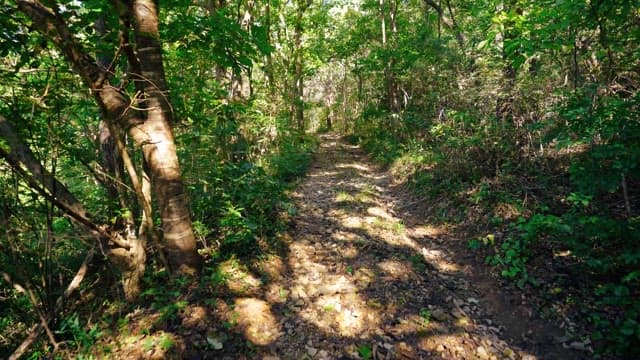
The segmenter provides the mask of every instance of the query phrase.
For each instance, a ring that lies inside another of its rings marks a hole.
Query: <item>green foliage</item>
[[[426,271],[427,267],[424,261],[424,258],[420,255],[412,255],[410,258],[411,263],[414,270],[419,273],[423,273]]]
[[[423,308],[420,311],[420,317],[421,317],[423,321],[423,325],[425,325],[425,326],[429,324],[431,319],[431,312],[429,309]]]
[[[89,351],[102,336],[102,332],[96,324],[91,325],[87,328],[86,324],[82,324],[78,313],[74,313],[63,319],[59,328],[56,332],[61,338],[71,337],[76,346],[79,353],[84,353]]]
[[[358,347],[358,353],[362,358],[363,359],[367,360],[372,358],[373,354],[373,352],[371,346],[367,344],[365,344]]]
[[[302,175],[309,165],[315,142],[311,137],[300,140],[291,139],[285,140],[265,161],[263,166],[248,162],[228,162],[207,168],[189,187],[192,193],[192,207],[199,224],[198,228],[203,237],[211,239],[220,238],[220,250],[227,254],[246,255],[258,251],[258,242],[273,235],[282,228],[282,224],[276,219],[280,210],[289,208],[284,192],[287,183]],[[186,171],[186,177],[191,178],[190,174]]]
[[[269,167],[274,177],[279,179],[284,182],[290,182],[300,177],[305,174],[311,161],[311,155],[317,144],[317,140],[311,137],[305,136],[300,137],[295,137],[287,139],[280,143],[278,151],[269,159]]]
[[[631,1],[586,3],[571,1],[509,2],[483,2],[451,3],[458,27],[437,28],[437,14],[415,16],[417,8],[405,3],[398,13],[398,34],[387,33],[388,46],[381,46],[378,3],[365,1],[359,13],[345,15],[344,23],[353,28],[340,39],[341,56],[353,62],[354,85],[348,90],[366,93],[355,106],[359,113],[349,137],[363,146],[378,162],[389,167],[429,204],[429,219],[463,227],[471,249],[478,250],[501,274],[521,287],[532,285],[544,289],[547,274],[536,266],[551,263],[586,280],[584,288],[597,289],[594,300],[582,299],[597,318],[597,350],[614,356],[637,357],[637,352],[628,345],[637,341],[637,305],[631,300],[639,291],[637,267],[640,255],[637,200],[640,177],[640,95],[637,75],[626,66],[640,58],[635,45],[639,33]],[[410,97],[404,107],[394,113],[388,106],[389,72]],[[462,30],[463,42],[457,41],[455,31]]]
[[[605,311],[593,311],[590,316],[590,320],[596,329],[591,338],[597,341],[602,341],[606,344],[608,351],[618,356],[631,357],[635,355],[635,349],[629,347],[629,342],[636,342],[640,337],[640,304],[638,304],[637,297],[632,293],[638,286],[637,281],[632,287],[627,281],[623,284],[606,284],[596,289],[596,294],[599,298],[597,305],[603,310],[623,307],[624,311],[612,321]]]
[[[497,265],[504,268],[501,273],[504,277],[516,280],[519,287],[523,287],[529,282],[533,284],[537,283],[534,279],[529,276],[527,269],[527,263],[531,255],[530,249],[539,239],[551,236],[562,238],[572,233],[572,228],[564,223],[561,219],[553,215],[547,215],[537,214],[527,220],[521,217],[517,223],[513,225],[514,234],[502,242],[499,253],[488,257],[486,262],[492,265]]]

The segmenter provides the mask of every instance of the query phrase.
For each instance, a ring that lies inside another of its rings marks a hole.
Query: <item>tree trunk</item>
[[[197,251],[196,240],[192,226],[188,199],[184,188],[171,125],[172,121],[172,113],[168,97],[169,96],[165,78],[159,32],[158,6],[153,0],[134,0],[132,7],[137,52],[140,60],[141,74],[145,81],[146,120],[143,127],[148,136],[147,142],[141,144],[145,160],[151,172],[153,189],[157,197],[162,223],[166,255],[172,272],[180,274],[193,274],[198,273],[202,260]]]
[[[276,93],[276,88],[274,76],[273,63],[273,58],[271,52],[268,52],[266,55],[265,74],[267,81],[269,93],[270,97],[274,97]],[[271,45],[272,41],[271,36],[271,9],[270,0],[265,5],[265,17],[266,39],[267,43]]]
[[[303,99],[304,87],[302,49],[302,35],[303,29],[302,18],[306,7],[305,0],[298,0],[298,4],[296,21],[294,29],[294,42],[295,46],[294,59],[294,79],[293,90],[294,116],[298,131],[303,132],[304,130],[304,103]]]
[[[393,112],[398,112],[400,109],[398,84],[395,72],[395,68],[396,60],[394,55],[391,55],[388,62],[388,93],[390,109]],[[390,24],[392,37],[391,38],[392,49],[395,51],[397,44],[397,16],[398,4],[397,0],[390,0]]]
[[[520,36],[518,31],[510,21],[505,26],[502,42],[502,50],[503,70],[502,87],[501,94],[498,96],[496,106],[496,117],[501,120],[503,124],[512,123],[514,119],[514,113],[513,109],[514,101],[514,94],[517,76],[517,72],[510,57],[506,50],[507,45],[512,41]],[[521,9],[516,8],[517,4],[514,0],[510,0],[502,6],[507,6],[503,11],[508,12],[515,8],[515,10],[518,14],[522,13]],[[519,51],[515,50],[513,56],[519,56]]]

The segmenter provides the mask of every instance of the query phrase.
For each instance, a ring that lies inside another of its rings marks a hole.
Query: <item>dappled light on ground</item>
[[[342,169],[352,169],[366,172],[370,171],[370,167],[360,164],[352,163],[348,164],[342,163],[340,164],[336,164],[335,168]]]
[[[441,250],[430,249],[430,250],[421,247],[420,251],[426,262],[437,268],[440,272],[456,272],[461,271],[461,267],[457,264],[446,260],[445,256]]]
[[[242,298],[236,300],[234,310],[237,314],[237,320],[239,326],[248,340],[257,345],[267,345],[271,343],[280,336],[280,330],[276,317],[272,314],[270,305],[266,302],[262,300],[253,298]]]
[[[411,262],[403,262],[391,260],[386,260],[378,263],[378,267],[381,271],[382,279],[386,281],[401,280],[405,281],[415,275],[411,266]]]
[[[479,358],[477,351],[481,332],[475,327],[477,320],[469,304],[459,302],[450,289],[453,285],[468,288],[468,284],[451,276],[461,273],[462,267],[451,261],[441,250],[431,247],[428,239],[446,234],[446,229],[432,226],[407,226],[394,210],[394,200],[388,192],[390,179],[365,161],[358,148],[340,143],[333,136],[325,136],[314,167],[295,193],[298,209],[288,249],[286,275],[267,285],[266,298],[280,309],[281,335],[268,347],[284,358],[358,358],[357,349],[363,346],[375,350],[376,358],[414,358],[447,357]],[[487,354],[500,354],[503,349],[512,347],[498,338],[493,347],[486,348]]]
[[[252,358],[285,359],[361,359],[363,351],[375,359],[424,359],[435,358],[458,359],[536,359],[535,355],[520,348],[523,340],[507,338],[505,329],[490,318],[483,295],[476,290],[465,275],[467,270],[444,247],[449,235],[446,226],[407,223],[396,205],[398,201],[390,191],[391,178],[370,165],[357,147],[343,144],[334,135],[325,135],[311,172],[292,194],[298,210],[292,220],[292,230],[283,237],[286,247],[283,254],[268,256],[248,266],[233,259],[219,265],[227,287],[234,300],[218,303],[218,312],[225,323],[254,347]],[[213,344],[220,345],[219,337],[214,336]]]
[[[231,260],[221,264],[220,269],[230,280],[227,282],[229,290],[238,295],[245,295],[254,293],[259,290],[262,282],[249,272],[244,270],[239,267],[236,261]]]
[[[345,227],[346,228],[359,229],[363,227],[363,223],[364,223],[362,218],[355,216],[346,216],[341,219],[341,225]]]

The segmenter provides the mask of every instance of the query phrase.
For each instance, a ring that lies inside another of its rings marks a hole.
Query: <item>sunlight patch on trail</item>
[[[400,280],[405,281],[410,279],[415,276],[411,263],[407,262],[403,262],[395,260],[386,260],[377,264],[377,267],[381,270],[383,274],[382,279],[386,281],[396,280]]]
[[[241,329],[248,340],[257,345],[268,345],[277,339],[280,335],[279,325],[275,317],[271,311],[270,305],[266,302],[262,300],[254,298],[241,298],[235,300],[234,312],[238,314],[238,324]]]
[[[306,175],[309,177],[320,177],[335,176],[339,174],[339,172],[337,171],[321,171],[323,172],[319,172]]]
[[[319,250],[311,244],[302,242],[291,244],[291,255],[289,264],[294,276],[291,291],[291,297],[297,305],[301,307],[298,314],[302,319],[316,326],[327,334],[333,334],[337,333],[341,336],[354,337],[377,327],[380,318],[378,314],[367,307],[365,302],[358,293],[358,287],[344,275],[331,271],[327,265],[317,263],[312,260],[309,254],[316,254]]]
[[[369,166],[360,164],[358,163],[349,163],[347,164],[337,164],[335,167],[339,169],[345,169],[345,168],[349,169],[353,169],[367,172],[372,170]]]
[[[418,225],[413,227],[413,235],[416,237],[437,237],[448,233],[448,231],[445,227],[441,226],[425,225]]]
[[[238,266],[234,260],[229,260],[220,265],[220,271],[225,274],[228,278],[226,282],[230,291],[237,295],[248,295],[256,293],[262,285],[262,282],[252,274]]]
[[[449,273],[452,272],[458,272],[462,270],[458,264],[450,262],[446,260],[442,251],[438,250],[428,250],[422,246],[419,250],[425,261],[433,266],[441,272]]]
[[[367,213],[374,216],[389,220],[398,221],[394,217],[389,214],[386,210],[380,207],[376,206],[377,207],[370,207],[367,209]]]
[[[346,228],[351,229],[360,229],[362,228],[364,223],[363,219],[357,216],[346,216],[341,219],[341,225]]]

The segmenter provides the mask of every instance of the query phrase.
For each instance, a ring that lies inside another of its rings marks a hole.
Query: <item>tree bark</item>
[[[303,66],[302,39],[303,26],[302,22],[303,14],[307,7],[305,0],[298,0],[298,6],[296,16],[296,22],[294,26],[294,77],[293,92],[294,114],[295,121],[299,132],[304,132],[304,103],[303,99],[304,89]]]
[[[172,272],[180,274],[194,274],[199,271],[202,261],[197,251],[196,240],[193,230],[188,198],[184,188],[172,128],[172,111],[168,98],[168,89],[166,84],[159,33],[158,5],[153,0],[134,0],[132,6],[132,11],[136,46],[143,78],[145,82],[146,119],[144,126],[150,141],[141,144],[145,160],[151,172],[153,189],[157,197],[162,223],[166,255]]]
[[[49,191],[52,195],[67,203],[72,210],[82,216],[86,217],[87,213],[82,204],[76,200],[75,196],[67,190],[66,186],[59,182],[37,159],[29,147],[24,144],[13,127],[4,117],[0,115],[0,137],[6,141],[10,149],[6,156],[11,166],[19,166],[21,164],[32,174],[34,178],[39,179],[43,187]]]

